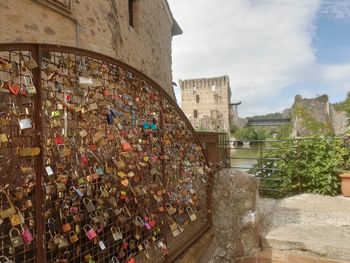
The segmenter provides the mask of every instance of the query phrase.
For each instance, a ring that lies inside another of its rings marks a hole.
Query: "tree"
[[[254,129],[250,127],[245,127],[235,132],[234,135],[235,139],[240,140],[257,140],[259,139],[258,135]]]

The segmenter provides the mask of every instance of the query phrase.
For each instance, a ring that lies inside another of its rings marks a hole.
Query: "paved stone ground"
[[[245,257],[241,258],[235,260],[234,263],[347,263],[350,261],[345,261],[333,260],[325,258],[317,257],[306,256],[285,252],[287,251],[269,250],[265,250],[254,256]]]
[[[296,251],[297,252],[303,251],[307,254],[330,259],[344,260],[350,262],[350,198],[338,197],[328,197],[319,195],[304,194],[277,201],[269,199],[260,199],[260,210],[263,218],[261,236],[261,241],[263,248],[270,248],[280,250]]]

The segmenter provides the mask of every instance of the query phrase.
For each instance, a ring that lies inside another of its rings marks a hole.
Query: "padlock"
[[[19,229],[15,228],[11,228],[10,232],[9,233],[10,240],[13,247],[16,248],[22,246],[24,243]]]
[[[123,139],[121,139],[121,142],[122,150],[128,152],[132,151],[132,147],[131,147],[130,143],[129,143]]]
[[[197,218],[197,217],[193,211],[191,207],[187,206],[189,207],[186,207],[186,209],[187,213],[190,218],[191,221],[195,221]]]
[[[68,235],[69,237],[69,239],[72,244],[78,241],[78,237],[76,233],[74,231],[70,231]]]
[[[125,255],[123,248],[121,248],[118,252],[118,256],[119,258],[123,258]]]
[[[145,226],[145,222],[140,218],[142,217],[136,216],[133,220],[134,225],[138,227],[142,227]]]
[[[91,213],[95,211],[96,209],[92,201],[92,200],[85,198],[84,197],[83,202],[89,214],[90,213]]]
[[[26,225],[25,224],[22,232],[22,237],[25,244],[29,244],[33,241],[33,237],[32,234]]]
[[[106,247],[103,241],[101,239],[98,243],[99,246],[102,251],[106,249]]]
[[[168,213],[170,216],[176,213],[177,212],[176,208],[175,208],[169,203],[166,204],[166,209]]]
[[[130,240],[129,242],[129,246],[131,250],[135,249],[136,247],[135,241],[134,240]]]
[[[27,209],[29,209],[33,208],[33,204],[31,199],[27,199],[24,203],[24,207]]]
[[[58,263],[68,263],[70,258],[70,253],[69,251],[65,251],[62,256],[58,256],[58,257],[55,262]]]
[[[11,201],[9,196],[6,191],[2,190],[0,190],[0,195],[3,194],[5,194],[7,202],[8,202],[9,207],[6,209],[1,209],[0,212],[0,219],[4,219],[9,217],[13,215],[17,212],[15,207],[13,205]]]
[[[58,192],[65,192],[67,189],[66,184],[64,183],[56,182],[56,188]]]
[[[100,190],[102,195],[104,198],[108,198],[109,196],[109,194],[106,188],[107,187],[101,186],[100,185]]]
[[[8,142],[8,138],[6,134],[5,133],[1,133],[0,136],[0,143],[7,143]]]
[[[54,139],[55,144],[58,145],[64,145],[64,139],[61,135],[57,134]]]
[[[67,148],[65,145],[59,145],[58,148],[59,146],[59,150],[58,150],[60,158],[64,158],[70,156],[71,154],[71,149]]]
[[[110,263],[120,263],[120,262],[114,255],[111,259]]]
[[[91,226],[87,224],[86,226],[85,224],[83,228],[89,240],[92,240],[97,237],[97,235],[95,231]]]
[[[73,186],[72,187],[72,188],[81,199],[84,195],[82,191],[80,189]]]
[[[32,120],[28,118],[24,118],[26,119],[20,119],[19,122],[19,126],[21,130],[27,129],[31,129],[33,127],[32,124]]]
[[[98,132],[94,134],[92,140],[93,138],[93,142],[97,142],[104,138],[105,134],[103,133],[105,132],[99,131]]]
[[[46,166],[48,167],[45,167],[46,172],[48,176],[50,176],[54,174],[54,173],[51,167],[50,166]]]
[[[11,215],[10,218],[10,222],[13,227],[26,223],[23,221],[25,221],[23,216],[18,208],[16,207],[17,214]]]
[[[102,167],[96,167],[95,165],[95,173],[98,175],[104,175],[104,171]]]
[[[70,223],[69,224],[66,217],[62,217],[61,221],[62,229],[63,233],[67,233],[68,232],[72,229]]]
[[[65,248],[69,246],[69,242],[67,240],[64,236],[60,234],[56,234],[54,238],[55,238],[55,242],[58,244],[58,248],[60,249]]]
[[[59,227],[57,223],[54,218],[50,217],[48,220],[48,227],[51,229],[49,230],[56,231],[60,228]]]
[[[14,261],[5,256],[0,256],[0,262],[3,263],[16,263]]]
[[[117,229],[117,228],[113,226],[109,229],[111,229],[113,239],[115,240],[113,241],[117,241],[123,239],[123,236],[120,230],[120,228]]]

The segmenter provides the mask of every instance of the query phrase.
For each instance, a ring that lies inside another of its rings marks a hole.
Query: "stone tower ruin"
[[[195,79],[181,80],[179,82],[182,93],[181,97],[181,107],[184,112],[190,121],[195,130],[200,131],[225,132],[229,132],[230,126],[230,110],[231,92],[228,75],[219,77]]]

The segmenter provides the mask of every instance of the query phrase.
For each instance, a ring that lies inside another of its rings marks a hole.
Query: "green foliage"
[[[295,105],[293,111],[293,115],[296,117],[300,118],[302,121],[302,126],[308,130],[310,135],[311,134],[316,135],[325,134],[332,135],[333,133],[331,127],[325,124],[314,119],[310,113],[307,108],[302,107],[299,105]]]
[[[249,172],[263,178],[261,188],[275,189],[279,191],[265,191],[264,195],[276,198],[281,198],[301,193],[313,193],[332,196],[337,195],[340,191],[340,183],[338,174],[350,167],[350,156],[349,145],[346,145],[342,139],[324,139],[316,138],[313,140],[293,140],[274,145],[277,150],[271,151],[265,156],[270,159],[260,160]],[[258,170],[262,167],[271,169],[269,170]],[[272,158],[280,158],[278,161]]]
[[[246,127],[241,129],[237,129],[233,134],[234,137],[238,140],[265,140],[269,138],[278,138],[276,139],[288,138],[292,132],[292,125],[290,124],[284,124],[286,125],[275,127]]]
[[[258,140],[258,135],[254,129],[250,127],[247,127],[240,129],[235,132],[234,135],[235,139],[238,140]]]
[[[236,126],[237,125],[231,124],[230,128],[230,132],[232,135],[238,130],[240,129]]]
[[[276,137],[276,139],[283,139],[290,138],[290,137],[292,133],[292,125],[293,124],[289,123],[278,127],[275,131]]]

